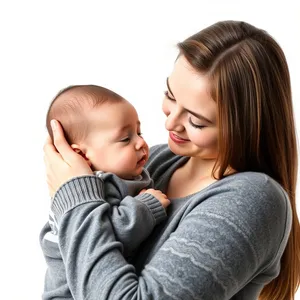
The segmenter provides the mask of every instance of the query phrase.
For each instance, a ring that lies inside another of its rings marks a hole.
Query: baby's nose
[[[141,137],[139,137],[137,143],[136,142],[136,147],[139,151],[140,148],[144,148],[145,144],[145,142],[143,138]]]

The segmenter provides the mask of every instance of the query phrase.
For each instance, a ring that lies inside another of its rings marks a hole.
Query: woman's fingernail
[[[51,126],[52,130],[55,130],[56,128],[56,121],[55,120],[51,120]]]

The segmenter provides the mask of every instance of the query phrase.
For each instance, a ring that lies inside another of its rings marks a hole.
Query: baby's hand
[[[154,196],[154,197],[160,201],[161,205],[165,208],[170,204],[170,200],[168,199],[166,195],[159,190],[154,189],[150,188],[151,189],[146,189],[142,190],[139,194],[146,193],[148,193]]]

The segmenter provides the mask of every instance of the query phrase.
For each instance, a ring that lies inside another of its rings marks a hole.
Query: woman
[[[82,157],[73,152],[64,139],[63,132],[58,122],[53,122],[54,146],[49,139],[44,147],[50,193],[54,196],[53,209],[59,224],[59,244],[66,271],[69,287],[75,299],[259,299],[293,299],[299,283],[299,222],[296,212],[295,197],[297,166],[297,154],[289,73],[285,57],[280,47],[267,33],[244,22],[227,21],[217,23],[197,33],[178,45],[179,53],[172,72],[167,80],[167,89],[163,103],[163,111],[166,116],[166,128],[169,132],[168,145],[159,145],[152,148],[147,168],[154,181],[156,189],[162,190],[171,201],[168,211],[168,219],[157,227],[141,246],[130,264],[123,257],[120,242],[116,241],[108,215],[109,208],[102,195],[102,182],[93,176],[91,170]]]

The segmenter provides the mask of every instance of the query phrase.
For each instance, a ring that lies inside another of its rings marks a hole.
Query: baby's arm
[[[110,205],[109,214],[116,239],[122,243],[123,249],[123,254],[127,259],[133,252],[149,235],[155,226],[167,217],[165,208],[169,203],[169,201],[165,195],[160,191],[152,189],[145,190],[152,186],[152,181],[147,171],[145,169],[142,174],[141,178],[134,180],[124,180],[112,173],[98,172],[95,175],[103,181],[104,193],[104,200]],[[100,224],[103,220],[99,220]]]
[[[134,197],[128,196],[121,200],[118,205],[111,205],[111,220],[117,240],[119,240],[123,245],[123,253],[125,257],[128,257],[150,234],[155,226],[167,217],[165,209],[170,203],[166,196],[161,191],[152,189],[143,190],[139,195]]]

